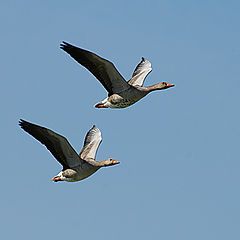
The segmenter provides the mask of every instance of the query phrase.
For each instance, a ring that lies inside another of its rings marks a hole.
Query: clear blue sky
[[[239,1],[130,1],[17,1],[8,0],[0,2],[1,50],[1,95],[1,180],[0,221],[2,239],[86,239],[115,239],[214,240],[240,240],[240,160],[239,156],[240,124],[239,102],[240,77],[240,5]],[[63,40],[94,52],[112,61],[124,77],[128,80],[142,56],[151,61],[153,70],[144,85],[151,85],[161,81],[165,81],[175,84],[174,88],[153,93],[132,106],[123,110],[95,109],[92,105],[106,97],[106,91],[94,77],[58,47]],[[45,126],[67,137],[76,150],[80,152],[86,132],[95,124],[102,130],[103,141],[97,154],[97,161],[112,157],[120,161],[120,165],[103,169],[82,182],[72,183],[54,183],[50,181],[61,169],[60,165],[40,143],[20,129],[17,123],[20,118]]]

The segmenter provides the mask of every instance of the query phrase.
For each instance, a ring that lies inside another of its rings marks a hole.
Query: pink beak
[[[170,87],[176,86],[175,85],[168,83],[167,84],[168,89]]]

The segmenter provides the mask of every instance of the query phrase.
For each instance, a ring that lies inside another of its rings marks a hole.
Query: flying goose
[[[63,170],[55,177],[51,180],[55,182],[61,181],[65,181],[72,182],[79,181],[88,177],[102,167],[110,166],[112,165],[119,164],[119,162],[111,158],[101,161],[95,161],[95,156],[102,139],[100,130],[94,125],[88,132],[85,138],[84,145],[79,155],[76,152],[69,143],[66,138],[56,133],[51,130],[28,122],[21,119],[19,123],[22,129],[23,129],[47,147],[47,148],[61,165],[63,166]]]
[[[143,57],[141,61],[137,66],[134,71],[131,79],[127,83],[115,67],[110,61],[106,60],[91,52],[74,46],[68,43],[64,42],[60,46],[60,48],[67,52],[72,57],[79,63],[89,70],[101,83],[105,88],[108,92],[108,97],[94,106],[97,108],[124,108],[129,106],[133,104],[138,101],[149,93],[155,90],[161,90],[169,88],[175,85],[164,82],[159,83],[152,86],[146,87],[142,86],[146,76],[152,71],[151,63]]]

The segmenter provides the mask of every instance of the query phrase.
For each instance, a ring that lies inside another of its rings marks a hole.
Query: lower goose
[[[102,139],[100,130],[94,125],[88,132],[85,138],[84,145],[79,155],[76,152],[69,143],[66,138],[56,133],[51,130],[28,122],[21,119],[19,123],[22,129],[23,129],[47,147],[47,148],[52,154],[56,159],[63,167],[62,171],[58,175],[51,180],[55,182],[62,181],[72,182],[79,181],[88,177],[94,173],[100,168],[114,165],[119,164],[119,162],[111,158],[101,161],[95,161],[95,156]]]

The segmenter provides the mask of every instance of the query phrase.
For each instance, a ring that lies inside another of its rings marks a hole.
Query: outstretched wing
[[[23,129],[39,141],[46,146],[49,151],[51,152],[58,162],[62,164],[63,168],[64,169],[71,168],[79,165],[83,162],[82,161],[78,155],[69,143],[67,139],[64,137],[54,132],[49,129],[30,123],[21,119],[19,122],[20,127]]]
[[[103,85],[110,95],[114,93],[119,93],[131,87],[124,79],[111,62],[107,60],[102,58],[91,52],[74,46],[68,43],[64,42],[60,46],[60,48],[67,52],[71,56],[79,63],[89,70],[101,83]]]
[[[140,63],[138,64],[133,73],[132,78],[127,82],[131,85],[134,86],[139,85],[137,86],[142,86],[145,79],[148,74],[152,71],[151,64],[150,62],[142,57],[142,59]]]
[[[91,160],[95,160],[95,156],[98,149],[100,142],[101,144],[102,139],[100,130],[94,125],[88,132],[85,138],[84,145],[81,152],[79,154],[81,158],[85,160],[89,159]]]

